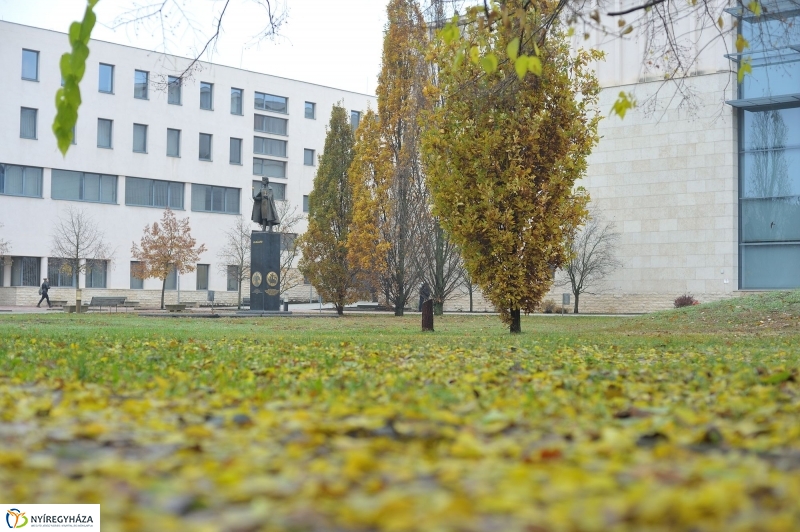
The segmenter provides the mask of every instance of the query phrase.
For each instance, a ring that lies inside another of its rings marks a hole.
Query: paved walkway
[[[328,315],[335,314],[335,307],[329,303],[321,304],[316,303],[292,303],[288,306],[290,312],[301,314],[321,314]],[[34,314],[61,313],[64,311],[59,307],[54,307],[50,309],[44,306],[39,308],[35,306],[0,306],[0,316],[16,314]],[[642,314],[576,314],[536,314],[536,316],[551,317],[626,317],[636,316]],[[151,315],[159,313],[169,315],[168,311],[162,311],[158,309],[144,309],[118,311],[123,314],[126,312],[132,314],[145,312]],[[210,307],[187,308],[181,315],[196,313],[208,314],[212,311]],[[379,312],[369,309],[346,308],[345,314],[372,314]],[[221,315],[235,314],[237,309],[233,307],[214,308],[214,313]],[[469,312],[445,312],[451,315],[469,315]],[[474,312],[473,315],[487,315],[496,313],[482,312]],[[415,311],[406,311],[407,315],[420,314]],[[380,311],[381,314],[389,315],[391,312]],[[105,307],[102,312],[107,313]],[[93,309],[92,313],[99,312]]]

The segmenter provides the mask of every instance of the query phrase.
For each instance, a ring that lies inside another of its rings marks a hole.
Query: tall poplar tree
[[[353,217],[352,187],[348,179],[348,171],[353,160],[353,130],[348,121],[346,108],[334,104],[323,151],[312,191],[309,196],[308,230],[299,238],[298,245],[303,255],[298,268],[309,280],[323,299],[334,303],[339,315],[343,314],[344,305],[357,301],[359,293],[358,289],[357,268],[352,267],[347,252],[347,241]]]
[[[424,184],[419,147],[420,126],[418,119],[426,104],[424,89],[427,82],[428,70],[423,51],[427,42],[427,32],[419,6],[415,0],[390,0],[387,8],[388,24],[384,39],[381,71],[378,82],[377,94],[379,119],[365,120],[364,130],[359,132],[354,165],[351,174],[357,198],[356,211],[365,213],[354,226],[350,252],[354,261],[372,265],[374,278],[389,304],[394,305],[395,315],[401,316],[413,292],[418,289],[422,278],[420,263],[419,218],[426,208]]]
[[[423,143],[429,184],[433,196],[435,213],[462,252],[467,272],[497,309],[512,332],[521,332],[520,312],[532,312],[553,283],[553,271],[564,263],[570,253],[564,238],[585,219],[587,195],[575,183],[586,172],[586,159],[597,140],[598,115],[595,111],[599,87],[590,67],[600,54],[579,50],[571,56],[564,32],[552,25],[546,31],[528,32],[525,28],[543,28],[543,21],[531,17],[550,18],[546,1],[536,9],[523,10],[523,0],[508,0],[504,5],[521,16],[493,21],[482,20],[463,29],[462,38],[471,41],[465,57],[460,39],[444,38],[437,45],[434,55],[440,67],[438,87],[430,86],[431,93],[443,102],[426,117]],[[557,25],[557,19],[549,18],[548,24]],[[524,75],[531,69],[537,76]]]

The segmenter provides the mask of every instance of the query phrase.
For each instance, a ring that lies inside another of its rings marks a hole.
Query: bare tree
[[[0,257],[2,257],[6,255],[9,251],[10,250],[10,246],[9,242],[1,238],[0,239]],[[0,229],[4,228],[4,224],[0,223]]]
[[[600,211],[596,208],[591,210],[585,225],[568,239],[568,244],[572,252],[572,257],[563,268],[563,277],[555,283],[559,286],[570,286],[574,299],[574,314],[579,312],[579,296],[584,293],[594,294],[602,292],[600,284],[605,277],[618,268],[622,267],[622,263],[615,257],[616,247],[621,233],[615,232],[615,224],[604,220]]]
[[[224,232],[224,244],[218,255],[220,262],[218,266],[219,271],[226,276],[230,275],[229,268],[235,268],[238,288],[237,308],[241,309],[242,293],[242,284],[250,278],[251,248],[251,242],[252,222],[241,216],[235,216],[232,226]]]
[[[473,311],[473,300],[474,294],[477,284],[473,281],[465,267],[462,260],[460,265],[461,273],[462,288],[465,289],[469,297],[469,312],[472,313]]]
[[[288,16],[285,1],[279,0],[223,0],[213,10],[213,32],[209,35],[203,32],[201,26],[193,17],[185,0],[132,0],[129,8],[117,16],[110,25],[111,29],[130,28],[136,33],[141,31],[153,34],[160,33],[162,38],[162,52],[167,53],[172,44],[172,36],[181,35],[181,41],[192,35],[198,44],[190,64],[172,76],[180,81],[174,82],[182,84],[193,76],[200,66],[198,62],[205,58],[211,62],[219,40],[224,32],[224,22],[226,15],[235,10],[234,4],[247,2],[256,4],[264,9],[264,27],[252,37],[253,45],[275,37]],[[157,75],[150,82],[154,89],[165,91],[169,86],[169,77],[165,75]]]
[[[59,272],[72,276],[76,292],[80,287],[80,274],[85,273],[98,265],[96,261],[106,261],[106,266],[111,259],[112,252],[109,246],[105,241],[104,233],[91,217],[82,210],[69,206],[59,217],[53,231],[51,246],[52,259],[60,262]]]
[[[439,223],[438,219],[429,212],[425,212],[420,218],[419,223],[421,227],[420,236],[420,245],[421,251],[419,268],[424,282],[431,288],[431,296],[433,300],[435,315],[442,315],[444,302],[454,293],[458,290],[462,283],[463,268],[459,249],[449,238]]]
[[[299,212],[296,206],[287,201],[276,201],[277,212],[280,222],[276,229],[282,235],[281,239],[280,274],[280,293],[282,297],[288,298],[287,292],[303,283],[303,277],[296,265],[300,252],[297,242],[297,233],[296,226],[303,218],[303,214]]]

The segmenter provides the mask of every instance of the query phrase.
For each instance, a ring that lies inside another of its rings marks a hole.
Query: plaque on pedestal
[[[281,233],[261,231],[253,231],[251,235],[250,306],[250,311],[280,311],[280,257]]]

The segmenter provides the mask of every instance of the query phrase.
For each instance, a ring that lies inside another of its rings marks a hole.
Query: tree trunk
[[[473,289],[471,285],[470,285],[468,290],[469,294],[469,312],[472,313],[473,311]]]
[[[404,309],[402,305],[395,305],[395,311],[394,315],[400,317],[402,317],[404,314]]]
[[[335,307],[336,307],[337,315],[342,316],[343,314],[344,305],[336,304]]]
[[[165,308],[164,303],[165,291],[166,281],[166,277],[162,279],[162,289],[161,294],[160,309],[164,309]]]
[[[512,308],[510,311],[511,316],[510,333],[521,333],[521,312],[519,308]]]
[[[238,292],[237,309],[241,311],[242,293],[242,283],[241,274],[239,275],[238,286]]]
[[[422,308],[422,331],[434,331],[434,306],[432,300],[428,300],[423,303]]]
[[[578,314],[579,310],[578,311],[579,303],[579,299],[580,293],[575,293],[574,295],[575,299],[574,304],[574,314]]]
[[[440,317],[443,313],[444,285],[444,233],[437,221],[435,229],[435,265],[434,294],[437,302],[434,306],[434,314]]]

